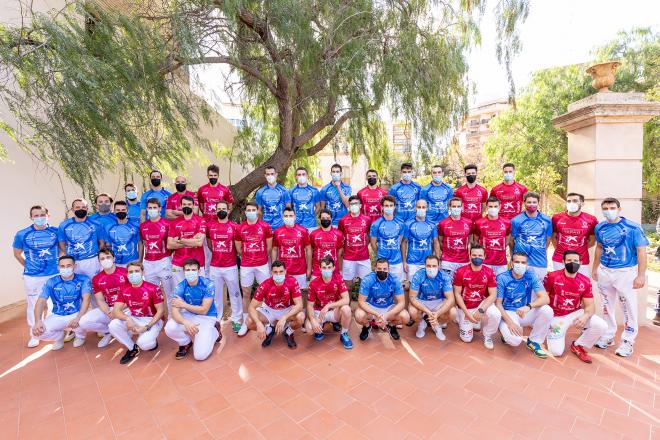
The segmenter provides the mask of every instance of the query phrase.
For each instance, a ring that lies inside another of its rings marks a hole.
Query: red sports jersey
[[[496,278],[493,270],[486,266],[482,265],[480,270],[476,271],[472,270],[471,264],[468,264],[456,270],[453,281],[453,285],[462,287],[462,297],[467,309],[472,309],[477,308],[488,295],[488,288],[497,288]]]
[[[195,235],[200,234],[206,236],[206,221],[201,217],[193,215],[190,219],[186,220],[183,216],[172,221],[170,227],[168,237],[187,239],[193,238]],[[194,258],[200,263],[200,267],[204,267],[205,263],[205,259],[204,246],[192,248],[184,247],[173,251],[172,265],[182,267],[185,260],[190,258]]]
[[[362,213],[370,218],[372,222],[382,215],[381,208],[381,201],[388,193],[385,189],[378,187],[372,189],[367,186],[358,191],[357,195],[360,199],[362,204]]]
[[[205,184],[198,189],[197,194],[198,203],[201,208],[201,213],[205,218],[209,220],[216,217],[216,203],[220,201],[225,201],[230,204],[234,204],[234,199],[230,191],[226,186],[219,184],[214,187],[209,184]]]
[[[462,216],[473,221],[482,217],[482,204],[485,203],[488,197],[488,193],[486,189],[480,185],[476,185],[470,189],[466,183],[454,191],[454,196],[460,198],[463,204],[463,211]]]
[[[370,259],[368,246],[369,240],[369,233],[371,222],[371,218],[365,215],[361,214],[355,217],[350,214],[341,218],[338,225],[338,229],[343,234],[345,239],[344,248],[344,260],[353,261],[362,261]]]
[[[516,181],[509,185],[503,182],[499,184],[491,189],[490,196],[494,196],[499,200],[501,205],[500,209],[499,216],[510,220],[517,215],[522,212],[523,206],[523,195],[528,192],[528,188]]]
[[[242,242],[241,266],[252,267],[262,266],[268,263],[267,239],[272,237],[272,230],[270,226],[262,220],[258,219],[254,224],[250,224],[245,221],[239,225],[235,240]]]
[[[234,241],[238,228],[236,223],[229,221],[222,223],[216,219],[207,222],[207,230],[206,234],[211,242],[211,251],[212,255],[211,259],[210,266],[223,268],[236,266],[237,262],[237,255]]]
[[[301,296],[299,284],[293,276],[287,275],[283,284],[278,285],[274,282],[272,276],[259,285],[254,295],[254,299],[258,301],[263,302],[270,308],[280,310],[288,308],[294,304],[293,299]]]
[[[314,278],[309,284],[308,301],[314,302],[314,310],[320,310],[328,304],[340,300],[343,293],[348,293],[346,285],[342,277],[335,273],[328,283],[325,282],[321,276]]]
[[[115,267],[114,273],[108,274],[102,270],[101,272],[94,276],[92,280],[93,292],[96,293],[102,293],[105,301],[108,306],[112,308],[117,299],[121,289],[128,286],[126,269],[122,267]]]
[[[306,274],[307,267],[305,249],[310,243],[309,233],[305,227],[295,224],[292,227],[282,226],[276,229],[273,234],[273,247],[278,247],[278,259],[284,263],[287,274],[292,275],[301,275]]]
[[[506,247],[506,239],[511,231],[511,224],[509,220],[503,218],[499,218],[495,220],[490,220],[487,216],[477,220],[473,227],[473,232],[476,236],[478,241],[485,249],[485,258],[484,263],[490,265],[501,266],[507,264]]]
[[[130,285],[121,290],[117,297],[116,302],[124,303],[130,311],[132,316],[139,317],[153,317],[156,312],[155,305],[163,302],[163,296],[160,287],[149,282],[143,281],[141,286],[137,287]]]
[[[591,282],[589,278],[578,272],[574,278],[567,277],[564,270],[557,270],[547,274],[543,282],[545,289],[549,294],[550,304],[554,312],[554,316],[564,316],[582,308],[581,302],[582,298],[593,298]]]
[[[313,269],[313,276],[321,276],[320,265],[320,260],[325,257],[331,257],[335,263],[335,273],[339,273],[338,254],[339,250],[343,248],[344,240],[343,234],[336,228],[332,227],[329,231],[325,231],[320,228],[313,231],[310,237],[313,253],[312,267]]]
[[[182,194],[176,192],[170,195],[167,199],[166,205],[166,209],[181,211],[182,206],[181,205],[181,198],[184,196],[188,196],[192,197],[194,202],[194,206],[198,206],[198,201],[196,193],[188,190],[187,190]]]
[[[577,216],[572,216],[565,212],[554,214],[552,220],[553,231],[556,235],[556,247],[552,257],[552,261],[563,262],[563,253],[567,250],[576,250],[580,255],[581,264],[589,264],[590,259],[588,249],[589,236],[594,234],[594,229],[598,222],[597,218],[587,213],[582,212]]]
[[[461,263],[468,262],[469,258],[468,248],[469,240],[472,230],[472,223],[469,219],[461,217],[460,219],[454,220],[449,216],[438,223],[438,234],[442,239],[442,251],[441,260],[450,262]]]
[[[160,260],[171,255],[171,251],[167,247],[167,238],[169,234],[170,222],[161,217],[158,221],[154,221],[148,220],[140,224],[140,236],[144,246],[144,260],[149,261],[155,261]]]

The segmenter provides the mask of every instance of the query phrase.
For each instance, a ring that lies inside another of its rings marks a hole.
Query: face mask
[[[476,181],[477,177],[476,175],[467,175],[466,178],[467,182],[470,183],[474,183]]]
[[[476,266],[481,266],[483,263],[484,258],[475,257],[473,258],[471,258],[471,263]]]
[[[320,223],[323,228],[327,228],[331,226],[332,222],[331,220],[327,219],[323,219],[319,221],[321,222]]]
[[[499,212],[499,208],[488,208],[487,211],[488,215],[492,217],[497,217]]]
[[[371,177],[367,179],[367,182],[369,186],[375,186],[377,182],[377,178],[373,177]]]
[[[139,284],[142,280],[142,274],[137,272],[131,272],[133,273],[129,273],[127,276],[128,279],[131,284],[135,285]]]
[[[284,217],[283,219],[283,223],[287,226],[293,226],[295,222],[295,218],[291,217]]]
[[[514,263],[513,266],[513,270],[517,275],[521,276],[525,274],[527,267],[527,265],[522,263]]]
[[[391,207],[386,207],[388,208],[383,208],[383,213],[389,215],[393,215],[394,211],[395,208]]]
[[[87,215],[87,210],[85,209],[79,209],[74,211],[74,215],[78,218],[80,219],[84,219]]]
[[[160,210],[158,209],[149,209],[147,210],[149,217],[150,218],[154,218],[159,216],[160,212]]]
[[[530,206],[526,206],[526,210],[529,212],[533,213],[537,211],[538,209],[538,205],[528,205]]]
[[[360,211],[360,206],[358,205],[350,205],[350,212],[353,214],[358,214]]]
[[[48,218],[46,217],[37,217],[32,219],[35,226],[41,227],[46,225],[48,221]]]
[[[268,184],[272,184],[275,183],[276,179],[277,178],[273,175],[269,175],[265,177]]]
[[[198,280],[199,276],[198,271],[194,270],[186,270],[184,274],[186,280],[191,283],[195,283]]]
[[[568,212],[570,213],[574,213],[578,211],[579,209],[579,204],[574,202],[567,202],[566,207]]]
[[[566,271],[570,274],[574,274],[577,273],[580,267],[580,263],[576,262],[569,262],[571,263],[566,263],[565,266]]]
[[[72,276],[74,271],[73,268],[69,267],[65,268],[63,268],[59,269],[59,272],[62,277],[67,278]]]
[[[113,259],[109,258],[105,258],[107,259],[100,260],[100,264],[103,269],[109,269],[112,267],[114,263]]]
[[[505,182],[512,182],[514,179],[514,174],[512,173],[504,173],[503,178]]]
[[[411,180],[412,180],[412,173],[408,172],[404,173],[402,173],[402,180],[407,182]]]
[[[336,172],[332,172],[331,175],[331,177],[333,181],[337,181],[341,180],[341,173]]]
[[[106,214],[110,212],[110,204],[100,204],[98,208],[99,213]]]
[[[285,279],[285,274],[276,274],[278,275],[273,275],[273,279],[276,284],[280,284],[284,283]]]
[[[126,196],[128,200],[133,200],[137,199],[137,193],[135,190],[131,190],[126,192]]]
[[[126,212],[118,212],[114,215],[120,220],[123,220],[127,218],[128,213]]]
[[[326,279],[328,279],[332,277],[334,271],[332,270],[334,269],[321,269],[322,277]]]
[[[194,208],[186,206],[188,207],[182,207],[182,211],[184,215],[188,215],[192,214]]]
[[[297,179],[298,184],[303,185],[305,185],[307,182],[307,176],[299,176]]]
[[[434,278],[436,277],[438,273],[438,269],[436,268],[426,268],[425,270],[428,278]]]
[[[179,183],[175,184],[175,187],[178,192],[184,192],[186,189],[187,185],[184,183]]]
[[[604,210],[602,211],[604,216],[607,220],[611,221],[615,220],[618,216],[618,210]]]
[[[257,219],[257,212],[253,211],[248,211],[250,212],[246,212],[246,219],[250,221],[253,221]]]
[[[443,179],[443,176],[433,176],[432,179],[433,182],[436,183],[442,183]]]
[[[216,185],[218,181],[218,178],[210,178],[208,179],[210,184],[212,185]]]
[[[221,220],[226,219],[228,215],[228,211],[222,210],[217,212],[217,217]]]
[[[427,209],[417,209],[416,212],[416,214],[419,218],[424,219],[426,216]]]
[[[459,217],[461,215],[462,209],[461,207],[452,207],[451,206],[450,211],[451,216],[455,217]]]
[[[382,281],[386,280],[388,276],[388,272],[382,271],[376,271],[377,278]]]
[[[159,187],[161,183],[161,179],[159,178],[153,178],[149,180],[154,187]]]

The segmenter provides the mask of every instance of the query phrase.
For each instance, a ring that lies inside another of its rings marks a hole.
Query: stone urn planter
[[[615,74],[616,70],[622,63],[619,61],[609,61],[606,62],[595,64],[589,67],[586,72],[592,76],[592,86],[600,92],[610,92],[609,88],[615,83]]]

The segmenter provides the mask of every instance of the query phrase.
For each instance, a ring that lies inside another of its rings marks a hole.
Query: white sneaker
[[[74,341],[73,342],[73,346],[74,348],[78,348],[84,345],[85,341],[85,338],[83,337],[75,337]]]
[[[445,336],[441,327],[438,327],[435,331],[436,338],[441,341],[445,341],[446,340],[446,336]]]
[[[484,345],[486,349],[493,350],[494,348],[494,344],[492,338],[488,336],[484,336]]]
[[[425,335],[425,331],[428,325],[425,320],[422,319],[418,325],[415,335],[416,337],[422,339]]]
[[[448,323],[444,323],[440,325],[441,329],[446,329],[448,327]]]
[[[30,348],[34,348],[38,346],[40,342],[40,340],[34,337],[31,337],[27,344],[27,347]]]
[[[110,333],[106,333],[101,340],[100,339],[97,345],[98,348],[103,348],[107,346],[108,346],[112,339],[112,335]]]
[[[594,345],[598,348],[602,349],[606,349],[613,345],[614,343],[614,339],[608,339],[601,337]]]
[[[52,345],[52,350],[59,350],[63,348],[64,344],[64,339],[59,339],[61,340],[54,341]]]
[[[622,357],[626,357],[630,356],[633,352],[633,345],[631,342],[623,340],[618,347],[615,352],[615,354]]]
[[[247,334],[248,330],[246,320],[244,320],[241,326],[241,327],[237,333],[237,336],[241,337]]]
[[[75,335],[72,331],[67,331],[65,334],[63,341],[64,342],[66,343],[71,341],[74,339]]]
[[[481,322],[476,322],[478,323],[473,323],[473,329],[476,331],[480,331],[481,329]]]

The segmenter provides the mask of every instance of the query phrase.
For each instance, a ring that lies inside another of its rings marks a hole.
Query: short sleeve
[[[585,287],[585,293],[583,294],[583,298],[593,298],[593,292],[591,279],[590,278],[585,276],[585,281],[584,279]]]
[[[151,296],[153,303],[154,304],[158,304],[163,303],[164,300],[161,288],[159,286],[155,286],[155,288],[152,292]]]
[[[635,227],[633,235],[633,239],[634,247],[648,246],[649,245],[649,241],[643,231],[640,227]]]
[[[551,276],[549,272],[548,274],[546,274],[543,281],[543,285],[546,291],[550,293],[552,285]]]
[[[204,218],[200,217],[199,229],[198,233],[203,233],[201,234],[206,235],[207,225],[206,221]]]
[[[182,298],[184,291],[184,285],[185,287],[184,280],[176,285],[172,294],[174,298],[175,297]]]
[[[545,290],[542,282],[534,273],[530,273],[532,276],[532,289],[534,292],[538,292],[543,291]]]
[[[453,285],[456,286],[462,286],[463,284],[463,271],[461,270],[457,270],[454,275],[453,281]]]
[[[142,210],[146,210],[147,206],[147,193],[143,193],[140,199],[140,209]]]
[[[258,190],[256,194],[255,201],[259,206],[263,206],[263,197],[262,199],[263,188],[259,190]]]
[[[174,201],[174,197],[169,197],[167,200],[166,205],[166,209],[173,210],[175,210],[176,207]]]
[[[553,225],[550,219],[548,218],[545,219],[546,223],[546,237],[550,237],[552,235],[553,229]]]
[[[225,196],[224,198],[227,203],[232,204],[235,202],[234,198],[229,188],[226,188]]]
[[[505,285],[504,278],[501,277],[501,275],[496,278],[497,290],[497,298],[504,298]]]
[[[92,278],[92,289],[94,293],[102,292],[101,291],[101,289],[99,285],[98,284],[98,279],[99,281],[98,275]]]
[[[432,229],[431,236],[432,238],[436,238],[438,237],[438,233],[437,228],[433,226]]]
[[[311,244],[310,237],[310,236],[307,230],[305,229],[304,228],[301,232],[303,240],[303,246],[308,246]]]
[[[377,221],[376,221],[372,223],[369,228],[369,236],[372,237],[376,238],[378,234]]]
[[[47,299],[51,296],[52,292],[52,285],[50,281],[49,283],[50,280],[43,284],[42,292],[39,294],[39,298]]]
[[[496,277],[494,272],[492,271],[491,271],[488,277],[487,283],[487,287],[489,288],[493,288],[497,286]]]
[[[84,295],[91,295],[93,292],[92,287],[92,283],[90,279],[90,278],[85,276],[83,282],[82,281],[81,294]]]
[[[345,219],[349,217],[343,217],[339,220],[337,228],[340,232],[345,233]]]
[[[486,188],[484,188],[482,194],[482,203],[486,203],[486,202],[488,198],[488,192]]]
[[[507,220],[505,220],[506,230],[506,235],[511,235],[512,225],[511,227],[511,222]]]
[[[283,186],[282,190],[283,196],[283,203],[285,204],[290,204],[292,199],[290,193]]]
[[[175,238],[176,236],[176,228],[170,226],[167,232],[167,236],[170,237]]]
[[[204,299],[209,298],[215,299],[215,284],[210,278],[208,283],[205,287],[205,289],[203,297]]]
[[[23,249],[23,239],[24,235],[22,231],[20,231],[15,234],[13,242],[13,248],[18,249]]]
[[[264,222],[264,236],[267,240],[267,238],[272,238],[273,236],[273,231],[270,225]]]
[[[66,242],[66,235],[65,228],[64,224],[62,224],[58,227],[57,234],[58,241],[62,242]]]
[[[397,296],[403,295],[403,291],[402,284],[401,280],[397,277],[392,275],[393,293]]]
[[[291,295],[291,298],[299,298],[301,297],[301,293],[300,286],[297,280],[296,281],[294,277],[292,280],[293,281],[292,285],[293,291]]]
[[[343,293],[348,293],[348,289],[346,284],[343,279],[339,279],[338,284],[339,282],[339,291],[340,295],[345,294]]]
[[[239,224],[234,228],[233,239],[236,241],[242,241],[241,234],[241,225]]]
[[[308,302],[315,302],[317,298],[316,285],[315,283],[309,283],[308,290]]]
[[[453,291],[452,285],[452,281],[448,274],[444,272],[438,272],[440,273],[438,274],[442,276],[443,292],[444,293],[448,293]]]
[[[340,249],[344,247],[344,235],[341,231],[337,230],[336,229],[336,234],[338,238],[338,245],[337,249]]]
[[[263,283],[258,286],[258,287],[253,296],[254,299],[261,302],[264,300],[266,291],[266,287],[267,283]]]
[[[320,201],[327,201],[327,185],[323,187],[322,187],[319,193],[319,197]]]
[[[369,277],[364,278],[360,284],[360,288],[359,293],[360,295],[369,296],[371,288],[374,282],[373,277],[371,276],[367,276]]]
[[[519,234],[519,220],[518,222],[515,216],[511,221],[511,230],[510,235],[516,239]]]

